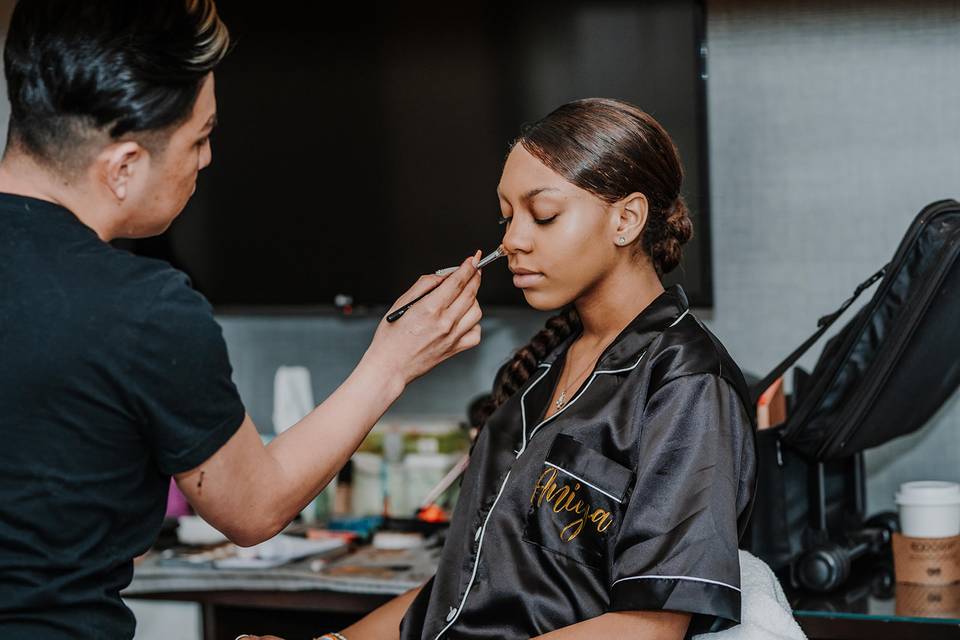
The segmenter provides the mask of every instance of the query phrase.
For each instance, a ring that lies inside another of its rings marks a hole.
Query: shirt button
[[[446,619],[447,622],[451,622],[456,616],[458,611],[455,607],[451,607]]]

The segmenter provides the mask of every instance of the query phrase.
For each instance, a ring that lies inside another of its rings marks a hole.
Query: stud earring
[[[626,238],[623,236],[619,236],[617,240],[617,244],[622,246],[623,245],[626,243]]]

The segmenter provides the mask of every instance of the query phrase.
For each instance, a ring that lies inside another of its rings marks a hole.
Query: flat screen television
[[[344,293],[358,305],[382,306],[391,303],[421,274],[454,264],[475,249],[492,250],[500,242],[499,207],[495,191],[508,146],[524,123],[533,122],[564,102],[583,97],[610,97],[628,100],[654,115],[676,139],[686,170],[684,193],[694,219],[695,237],[686,247],[684,262],[667,281],[681,281],[695,306],[712,305],[705,90],[704,7],[698,0],[532,2],[340,3],[334,8],[318,3],[254,3],[220,0],[217,4],[235,39],[234,48],[215,73],[219,125],[212,137],[213,163],[200,176],[197,192],[181,216],[162,237],[128,243],[134,252],[166,259],[189,274],[195,286],[222,312],[259,308],[324,308]],[[524,305],[502,260],[485,273],[480,299],[485,305]]]

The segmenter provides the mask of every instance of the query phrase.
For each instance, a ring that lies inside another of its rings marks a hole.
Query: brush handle
[[[392,323],[396,321],[405,314],[406,311],[414,304],[433,291],[437,287],[433,287],[410,302],[402,306],[389,314],[386,318],[387,322]]]

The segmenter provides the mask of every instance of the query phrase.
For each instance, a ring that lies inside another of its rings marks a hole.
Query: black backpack
[[[849,566],[851,548],[861,553],[882,551],[897,520],[891,514],[865,521],[865,485],[862,451],[920,429],[960,384],[960,202],[944,200],[926,206],[913,221],[891,261],[856,288],[854,294],[837,311],[818,320],[818,330],[751,389],[754,400],[801,357],[866,289],[881,280],[871,300],[827,343],[811,374],[794,368],[794,388],[785,424],[758,433],[760,463],[758,487],[751,523],[743,544],[776,569],[792,566],[795,581],[808,586],[839,587]]]

